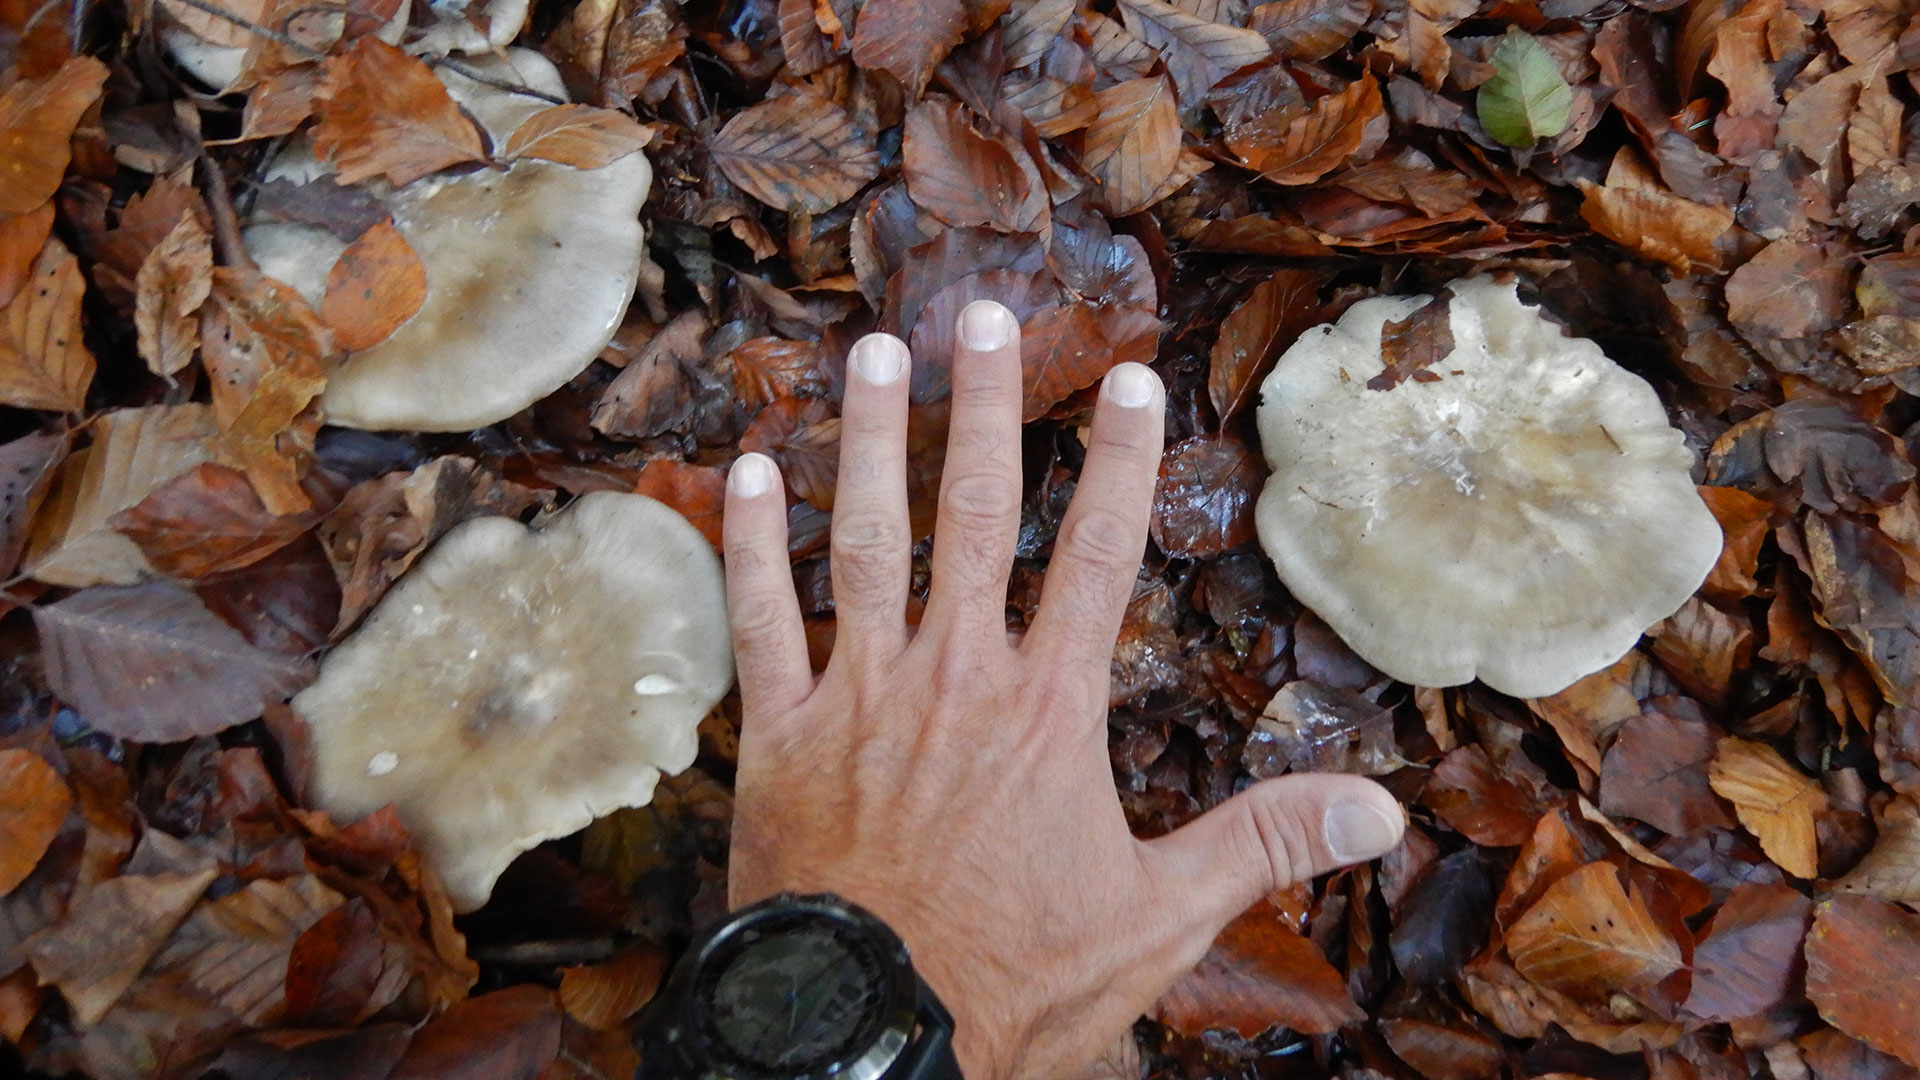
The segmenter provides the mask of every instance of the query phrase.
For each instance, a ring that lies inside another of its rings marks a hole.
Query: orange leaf
[[[86,286],[77,262],[56,237],[49,237],[24,286],[0,314],[0,403],[23,408],[73,412],[82,410],[97,364],[83,342],[80,307]]]
[[[1538,902],[1510,926],[1505,942],[1515,967],[1531,981],[1586,1000],[1604,1002],[1615,990],[1648,990],[1686,964],[1679,945],[1638,897],[1629,896],[1621,884],[1617,870],[1609,863],[1595,861],[1565,876],[1546,889]]]
[[[1721,266],[1715,242],[1732,227],[1734,216],[1731,208],[1699,204],[1658,187],[1616,187],[1610,176],[1607,186],[1598,186],[1589,181],[1578,181],[1584,197],[1579,214],[1595,231],[1646,258],[1663,262],[1679,274],[1690,274],[1696,266],[1713,271]]]
[[[46,78],[20,80],[0,94],[0,214],[32,213],[48,200],[59,186],[71,157],[70,139],[79,120],[98,99],[109,69],[92,57],[74,57]]]
[[[1920,1069],[1920,1026],[1913,1021],[1920,1013],[1920,982],[1913,975],[1920,967],[1920,918],[1889,902],[1863,896],[1836,896],[1819,906],[1805,946],[1807,994],[1824,1018],[1845,1033]]]
[[[1180,161],[1182,134],[1171,85],[1162,77],[1128,80],[1096,93],[1100,116],[1086,129],[1082,163],[1101,182],[1109,215],[1119,216],[1135,212],[1155,202]]]
[[[1061,401],[1104,376],[1116,363],[1113,348],[1104,335],[1095,309],[1083,301],[1042,308],[1028,318],[1022,328],[1021,344],[1025,386],[1024,422],[1036,420]]]
[[[736,396],[747,408],[756,410],[781,397],[796,396],[824,396],[827,385],[823,349],[817,342],[788,340],[776,337],[762,337],[750,340],[735,348],[729,356],[733,372]]]
[[[860,11],[852,44],[853,62],[864,69],[888,71],[903,85],[910,101],[920,97],[938,64],[961,39],[966,27],[966,13],[962,0],[869,0]]]
[[[726,473],[720,468],[657,458],[647,463],[642,469],[633,489],[635,493],[653,498],[671,507],[696,526],[717,550],[722,546],[722,513],[725,495]]]
[[[1364,1018],[1364,1012],[1353,1002],[1342,976],[1331,966],[1314,943],[1291,930],[1273,906],[1263,901],[1225,926],[1194,971],[1170,988],[1155,1007],[1154,1017],[1180,1033],[1194,1037],[1209,1028],[1230,1029],[1249,1039],[1274,1024],[1308,1034],[1327,1033]]]
[[[656,946],[642,945],[600,964],[564,968],[558,993],[561,1004],[573,1018],[589,1026],[604,1030],[614,1030],[652,999],[666,969],[666,954]]]
[[[506,159],[537,158],[585,169],[596,169],[641,150],[655,134],[655,129],[615,110],[576,104],[566,104],[545,109],[527,118],[509,137],[502,153]]]
[[[344,250],[329,272],[320,318],[333,331],[336,344],[347,350],[367,349],[386,339],[419,310],[427,294],[426,272],[418,256],[392,222],[382,222],[369,228]]]
[[[1721,740],[1708,773],[1713,791],[1732,803],[1743,826],[1759,840],[1762,850],[1788,873],[1808,879],[1818,876],[1815,818],[1828,804],[1820,785],[1788,763],[1780,754],[1765,744],[1730,736]]]
[[[1370,0],[1278,0],[1255,7],[1249,16],[1249,28],[1260,33],[1279,55],[1292,59],[1313,60],[1323,59],[1345,46],[1373,15],[1374,5]]]
[[[155,490],[137,505],[113,516],[112,526],[137,544],[154,569],[168,575],[194,578],[251,565],[296,539],[319,519],[313,512],[270,515],[244,474],[225,466],[207,463],[177,477]]]
[[[940,219],[954,226],[988,226],[1004,232],[1032,232],[1049,207],[1043,183],[1024,150],[1004,139],[982,133],[970,123],[965,108],[955,103],[930,99],[915,107],[905,120],[902,151],[903,172],[913,201]]]
[[[424,63],[370,35],[359,39],[348,52],[328,58],[315,98],[321,118],[313,133],[315,152],[336,167],[338,184],[353,184],[378,176],[398,186],[453,165],[486,158],[478,129],[458,108],[443,84]]]
[[[55,208],[50,200],[33,211],[24,214],[0,215],[0,309],[9,304],[31,275],[31,269],[50,234],[55,217]]]
[[[135,318],[140,353],[153,373],[169,379],[190,364],[199,343],[198,311],[211,291],[213,260],[211,236],[195,214],[185,213],[164,240],[150,251],[137,276]]]
[[[1282,185],[1306,185],[1339,167],[1363,145],[1369,124],[1384,117],[1384,103],[1376,80],[1364,74],[1340,92],[1323,96],[1308,106],[1292,106],[1259,113],[1255,119],[1228,129],[1226,142],[1248,167],[1260,172],[1267,181]]]
[[[1306,329],[1319,321],[1318,276],[1305,270],[1281,269],[1254,287],[1245,300],[1222,320],[1220,332],[1211,351],[1208,378],[1208,395],[1223,426],[1241,409],[1279,355]]]
[[[861,129],[847,111],[818,97],[803,93],[784,94],[734,114],[708,147],[712,159],[731,180],[761,202],[776,209],[822,213],[849,199],[879,173],[879,155],[873,137]]]
[[[841,428],[841,422],[827,402],[814,399],[782,398],[759,412],[738,443],[742,451],[767,453],[779,462],[788,489],[820,510],[831,511],[836,488]]]
[[[70,792],[58,773],[37,754],[23,748],[0,750],[0,897],[9,894],[29,876],[64,823],[72,800]]]

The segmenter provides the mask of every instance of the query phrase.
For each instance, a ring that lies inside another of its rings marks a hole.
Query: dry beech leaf
[[[312,132],[316,154],[336,168],[338,184],[354,184],[379,176],[398,186],[453,165],[484,160],[485,151],[478,128],[457,106],[442,83],[423,62],[370,35],[360,38],[348,51],[328,58],[314,99],[321,119]]]
[[[1773,242],[1732,273],[1725,286],[1728,318],[1747,338],[1760,340],[1800,338],[1834,328],[1843,320],[1848,296],[1849,272],[1847,261],[1833,257],[1817,244],[1796,240],[1780,240]]]
[[[1912,905],[1920,905],[1920,802],[1911,795],[1904,795],[1891,802],[1881,816],[1878,835],[1873,846],[1854,868],[1834,884],[1836,888]]]
[[[1742,825],[1758,839],[1763,850],[1786,872],[1807,880],[1818,876],[1818,856],[1815,827],[1816,817],[1826,809],[1827,799],[1819,785],[1763,743],[1730,736],[1721,740],[1708,773],[1713,790],[1733,805]]]
[[[1230,1029],[1249,1039],[1275,1025],[1306,1034],[1325,1033],[1364,1019],[1365,1013],[1354,1003],[1343,980],[1312,941],[1288,928],[1285,917],[1264,901],[1226,925],[1195,969],[1166,992],[1154,1008],[1153,1017],[1184,1035],[1196,1036],[1208,1029]]]
[[[319,313],[322,321],[332,330],[337,346],[352,351],[367,349],[387,338],[418,311],[427,294],[426,272],[418,256],[392,222],[381,222],[366,230],[344,250],[328,273],[326,289]]]
[[[1198,435],[1169,446],[1162,459],[1150,522],[1152,538],[1164,553],[1177,558],[1212,558],[1255,539],[1254,508],[1265,474],[1257,455],[1245,442],[1228,434]]]
[[[817,397],[826,395],[828,380],[824,368],[825,352],[818,342],[789,340],[771,336],[752,339],[735,348],[729,355],[737,399],[749,409],[754,411],[782,397]]]
[[[1679,945],[1639,898],[1627,894],[1612,863],[1593,862],[1559,879],[1542,894],[1540,900],[1508,928],[1505,942],[1515,968],[1536,984],[1589,1001],[1604,1002],[1616,990],[1647,991],[1686,964]]]
[[[1013,69],[1026,67],[1042,57],[1055,38],[1070,22],[1077,6],[1074,0],[1013,0],[1009,14],[1002,24],[1002,41],[1007,67]]]
[[[1258,32],[1209,19],[1161,0],[1119,0],[1118,8],[1128,29],[1148,45],[1161,52],[1183,103],[1198,106],[1214,86],[1234,71],[1267,58],[1272,52],[1265,38]]]
[[[1717,729],[1703,717],[1675,711],[1670,713],[1650,708],[1647,712],[1633,716],[1620,725],[1600,771],[1599,807],[1608,815],[1638,819],[1676,837],[1711,827],[1729,828],[1736,824],[1733,816],[1709,785],[1707,770],[1717,748]]]
[[[1920,1013],[1920,981],[1912,976],[1920,967],[1920,918],[1890,902],[1862,896],[1841,895],[1820,904],[1805,945],[1807,994],[1826,1021],[1857,1039],[1916,1068],[1920,1068],[1920,1028],[1913,1021]]]
[[[278,515],[302,512],[312,504],[300,483],[320,421],[312,405],[325,387],[325,368],[335,349],[331,331],[291,287],[253,271],[223,267],[215,270],[213,291],[202,312],[203,364],[209,375],[214,416],[222,434],[214,448],[216,459],[245,472],[269,512]]]
[[[191,910],[219,871],[210,867],[200,871],[121,876],[104,881],[80,895],[62,923],[29,937],[23,951],[43,984],[57,985],[80,1025],[94,1025],[133,984],[145,966]]]
[[[1279,56],[1299,60],[1317,60],[1325,58],[1345,46],[1373,15],[1373,0],[1278,0],[1254,7],[1249,18],[1249,28],[1260,33]]]
[[[1302,332],[1319,321],[1318,276],[1308,271],[1282,268],[1254,287],[1245,300],[1225,317],[1210,355],[1207,392],[1223,427],[1242,409],[1278,356],[1295,341]]]
[[[1231,127],[1226,134],[1227,146],[1239,155],[1245,167],[1261,173],[1267,181],[1285,186],[1309,184],[1342,165],[1363,146],[1369,123],[1384,117],[1384,104],[1377,81],[1365,74],[1339,92],[1325,95],[1306,106],[1290,106],[1264,112],[1252,121]]]
[[[0,575],[12,575],[29,538],[29,526],[41,506],[54,478],[56,468],[66,456],[69,440],[63,433],[39,433],[20,437],[0,446]]]
[[[157,0],[168,15],[196,37],[212,45],[231,47],[244,47],[253,43],[256,33],[249,27],[239,24],[233,19],[223,18],[179,0]],[[222,0],[221,9],[255,24],[267,23],[274,0]]]
[[[1024,381],[1023,421],[1032,422],[1079,390],[1101,379],[1118,361],[1112,344],[1107,339],[1095,308],[1081,301],[1042,308],[1029,316],[1023,325],[1021,340]]]
[[[988,226],[1004,232],[1034,232],[1048,211],[1045,186],[1022,148],[975,129],[964,106],[943,99],[920,102],[908,115],[903,128],[902,171],[913,201],[940,219],[954,226]]]
[[[271,76],[249,92],[238,142],[292,134],[314,113],[316,96],[324,70],[320,64],[300,64]]]
[[[307,664],[253,647],[237,631],[211,614],[191,591],[173,582],[155,581],[139,586],[90,588],[34,611],[51,688],[94,728],[120,738],[149,742],[170,742],[213,733],[257,717],[267,702],[285,699],[312,677]]]
[[[84,344],[80,308],[86,286],[76,259],[56,237],[49,237],[18,293],[0,313],[0,404],[30,409],[71,412],[83,410],[97,363]]]
[[[1721,266],[1716,243],[1734,224],[1732,208],[1699,204],[1657,187],[1615,186],[1611,180],[1603,187],[1584,180],[1578,183],[1584,199],[1579,214],[1598,233],[1643,256],[1663,263],[1684,276],[1695,269],[1716,270]]]
[[[1694,977],[1685,1009],[1703,1019],[1726,1022],[1757,1015],[1779,1004],[1794,990],[1802,943],[1812,918],[1813,903],[1787,885],[1743,883],[1735,888],[1702,935],[1693,953]]]
[[[55,205],[50,200],[35,210],[24,214],[0,214],[0,310],[8,306],[32,275],[32,269],[45,245],[55,220]]]
[[[0,897],[6,896],[21,884],[31,873],[62,826],[73,798],[59,774],[37,753],[23,748],[0,749]]]
[[[845,109],[810,94],[792,92],[735,113],[708,145],[712,161],[736,184],[766,205],[782,210],[822,213],[849,199],[879,173],[880,157],[874,140]]]
[[[111,526],[113,516],[138,504],[162,484],[210,459],[216,432],[207,406],[190,404],[109,411],[92,424],[93,444],[70,455],[60,468],[55,484],[34,524],[24,562],[27,573],[39,581],[76,588],[100,584],[133,584],[152,572],[136,545]]]
[[[1533,834],[1540,809],[1521,787],[1498,771],[1484,749],[1477,745],[1464,745],[1451,752],[1435,767],[1420,800],[1451,826],[1476,843],[1493,847],[1517,846],[1526,842]]]
[[[250,1026],[263,1026],[278,1020],[284,1000],[290,958],[301,934],[344,901],[344,897],[309,873],[284,881],[257,880],[194,911],[150,962],[154,971],[183,981]]]
[[[85,56],[68,59],[56,72],[44,78],[19,80],[0,93],[0,170],[0,214],[28,214],[40,208],[58,189],[70,159],[70,139],[79,120],[99,98],[109,70],[101,61]]]
[[[138,545],[151,566],[163,574],[194,578],[250,566],[293,541],[319,521],[318,515],[310,512],[276,516],[268,512],[244,474],[223,465],[208,462],[160,486],[138,504],[113,516],[111,525]]]
[[[198,310],[211,292],[213,268],[212,236],[194,213],[184,213],[169,235],[150,251],[136,278],[135,320],[140,355],[154,374],[170,379],[191,362],[199,344]]]
[[[867,0],[860,10],[851,46],[854,63],[865,69],[886,71],[899,80],[910,100],[916,99],[927,85],[936,66],[962,38],[967,22],[964,0]]]
[[[726,471],[720,468],[657,458],[644,466],[632,490],[666,504],[686,518],[719,550],[723,546],[722,517],[725,495]]]
[[[666,970],[667,954],[657,946],[641,945],[600,964],[562,969],[558,994],[561,1005],[574,1019],[591,1027],[604,1030],[619,1030],[622,1023],[652,999]]]
[[[600,168],[642,149],[653,137],[654,129],[619,111],[579,104],[566,104],[545,109],[527,118],[509,137],[502,152],[504,159],[537,158],[585,169]]]
[[[1108,214],[1118,216],[1142,210],[1157,200],[1180,160],[1182,135],[1172,88],[1166,79],[1157,77],[1129,80],[1096,92],[1100,115],[1086,130],[1081,162],[1100,182]]]

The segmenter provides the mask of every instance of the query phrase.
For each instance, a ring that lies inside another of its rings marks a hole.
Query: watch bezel
[[[775,1080],[776,1075],[739,1064],[713,1044],[720,1038],[700,994],[704,983],[719,976],[721,967],[763,934],[825,928],[843,942],[862,951],[876,966],[887,984],[877,989],[879,1022],[864,1046],[803,1073],[779,1072],[777,1080],[879,1080],[904,1054],[916,1029],[919,985],[903,943],[884,923],[857,906],[829,894],[806,895],[780,894],[741,909],[690,946],[688,960],[675,974],[685,979],[675,996],[680,1003],[679,1048],[700,1075],[718,1080]]]

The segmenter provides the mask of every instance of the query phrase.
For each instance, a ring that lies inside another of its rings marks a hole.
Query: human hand
[[[1403,829],[1399,807],[1384,789],[1358,776],[1299,775],[1258,783],[1171,835],[1143,842],[1129,834],[1108,765],[1106,720],[1110,658],[1141,560],[1163,440],[1164,392],[1149,367],[1122,363],[1104,381],[1077,492],[1060,529],[1038,613],[1023,640],[1010,641],[1003,613],[1021,506],[1021,367],[1018,323],[1002,305],[981,301],[962,311],[952,372],[952,417],[933,548],[931,593],[917,631],[905,624],[912,541],[905,488],[909,350],[888,334],[868,335],[849,354],[830,552],[838,634],[826,673],[814,680],[787,557],[785,501],[775,463],[757,453],[741,456],[730,475],[724,526],[730,613],[744,709],[729,888],[735,906],[784,890],[837,893],[875,912],[907,942],[917,969],[955,1016],[957,1055],[968,1080],[1070,1076],[1110,1050],[1140,1014],[1199,960],[1220,928],[1268,891],[1389,850]]]

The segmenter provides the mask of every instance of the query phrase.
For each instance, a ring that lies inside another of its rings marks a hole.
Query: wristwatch
[[[738,910],[693,941],[642,1018],[636,1037],[642,1059],[641,1080],[961,1080],[951,1044],[953,1024],[949,1013],[915,972],[903,941],[873,914],[833,894],[799,895],[784,893]]]

